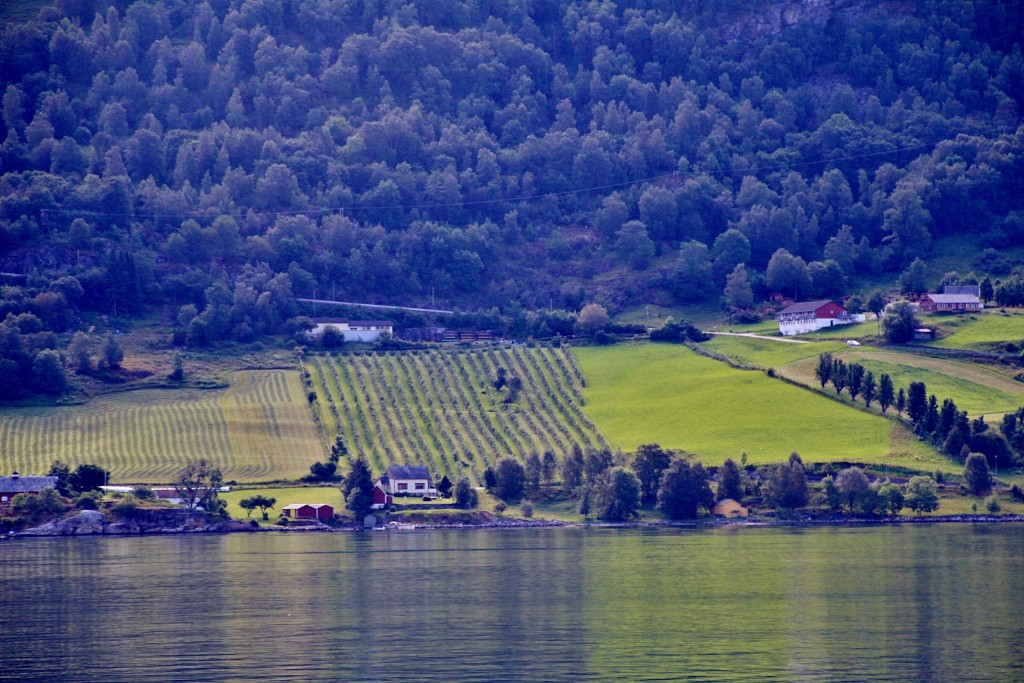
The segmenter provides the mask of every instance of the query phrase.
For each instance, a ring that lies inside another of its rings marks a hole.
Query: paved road
[[[714,335],[743,337],[761,339],[778,342],[802,344],[811,343],[810,341],[806,340],[789,338],[754,334],[755,333],[742,333],[720,332],[708,332],[708,334]]]

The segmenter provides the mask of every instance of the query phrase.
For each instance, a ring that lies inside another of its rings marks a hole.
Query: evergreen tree
[[[834,359],[833,366],[830,375],[830,379],[834,387],[837,394],[840,394],[847,384],[848,380],[848,371],[846,363],[840,359]]]
[[[876,398],[876,383],[874,374],[869,371],[865,374],[863,382],[862,393],[866,407],[870,408],[871,402]]]
[[[865,371],[864,367],[858,363],[851,363],[848,367],[848,389],[851,399],[856,400],[857,395],[860,393],[864,379]]]
[[[819,355],[819,358],[815,373],[820,384],[823,389],[830,380],[833,369],[833,357],[831,353],[826,352]]]
[[[727,458],[719,472],[717,492],[717,499],[721,500],[730,498],[738,501],[742,500],[743,494],[743,480],[741,471],[737,463],[730,458]]]
[[[916,424],[921,423],[925,418],[928,412],[928,406],[927,389],[924,382],[911,382],[909,386],[909,390],[906,407],[909,418]]]
[[[370,512],[372,504],[373,484],[372,474],[368,464],[363,458],[359,457],[352,462],[351,469],[343,481],[340,488],[348,510],[352,512],[358,523]]]
[[[884,373],[880,376],[878,400],[883,413],[887,412],[888,407],[892,406],[894,399],[894,387],[890,374]]]

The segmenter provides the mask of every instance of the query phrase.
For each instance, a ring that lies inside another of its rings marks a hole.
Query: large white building
[[[817,331],[821,329],[863,321],[862,316],[854,316],[842,305],[830,300],[818,300],[814,301],[796,303],[776,313],[776,319],[779,324],[780,333],[785,336],[789,336]]]
[[[315,318],[312,322],[316,325],[307,335],[312,339],[320,338],[327,328],[334,328],[342,334],[346,342],[376,342],[382,334],[393,335],[393,324],[388,321],[351,321],[346,319],[330,318]]]

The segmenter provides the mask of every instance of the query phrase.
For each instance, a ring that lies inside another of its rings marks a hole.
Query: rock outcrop
[[[102,512],[93,510],[84,510],[18,533],[24,536],[58,536],[199,533],[250,531],[257,530],[251,525],[242,521],[213,518],[201,512],[178,509],[138,510],[123,519],[112,520]]]

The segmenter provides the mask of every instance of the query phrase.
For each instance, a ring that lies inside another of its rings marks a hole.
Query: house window
[[[406,483],[398,483],[397,488],[400,491],[407,491],[408,489],[408,484]]]
[[[422,490],[425,488],[425,484],[421,482],[417,482],[415,485],[415,489],[418,490]]]
[[[8,502],[8,496],[5,495],[5,496],[0,497],[0,502]]]

